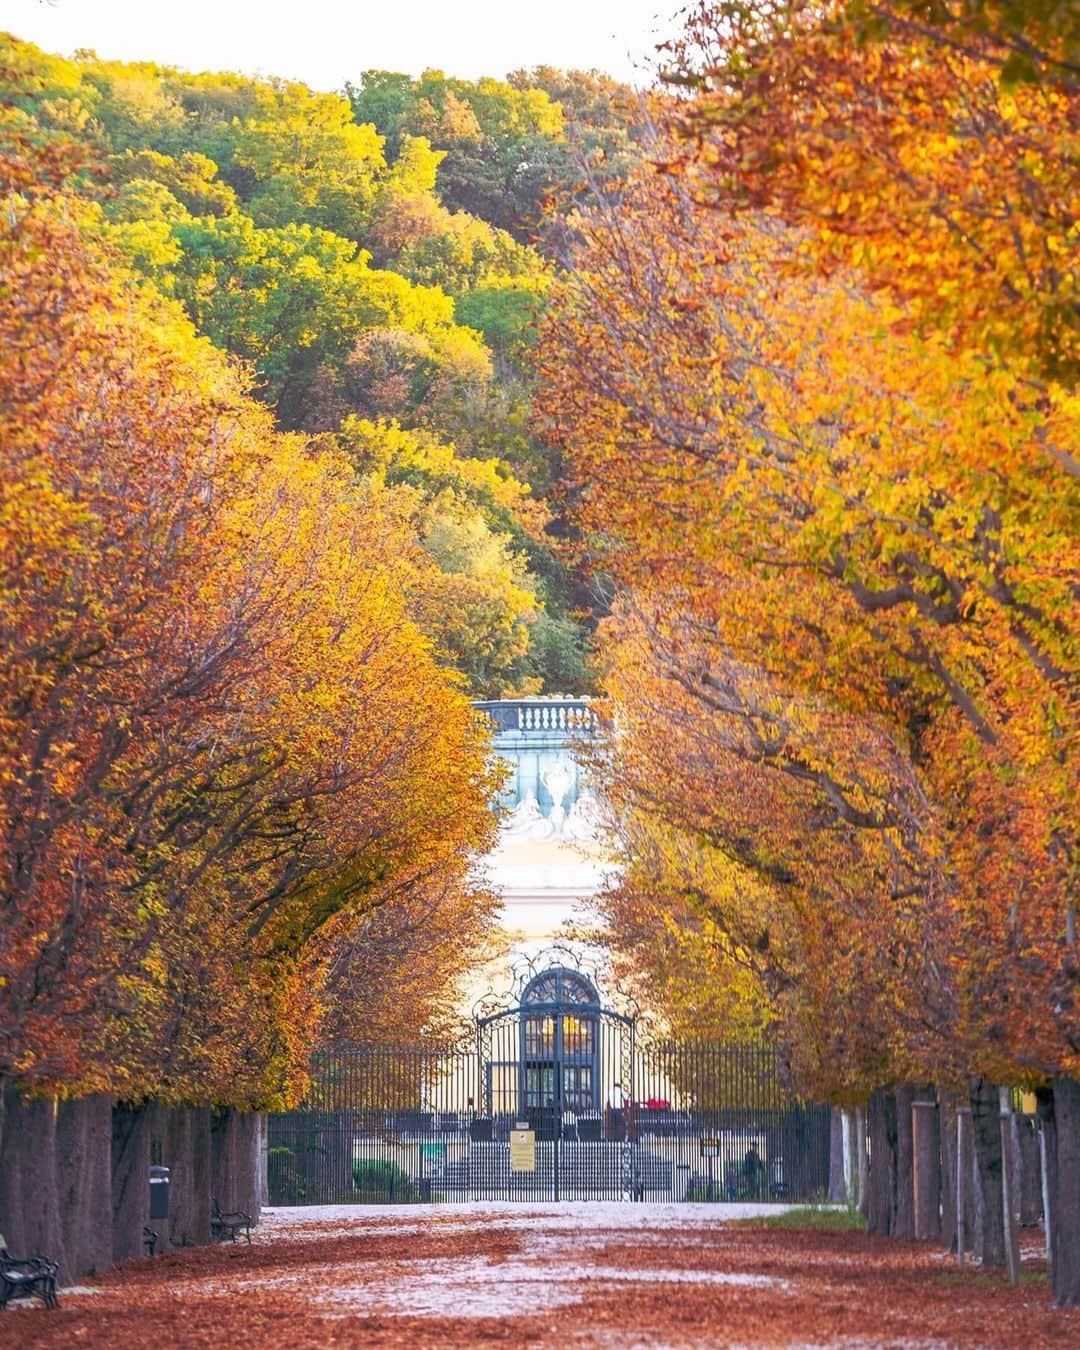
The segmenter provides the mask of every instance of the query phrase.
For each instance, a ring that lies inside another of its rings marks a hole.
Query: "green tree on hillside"
[[[11,39],[0,39],[0,61],[13,73],[6,96],[25,136],[85,162],[79,182],[88,221],[146,285],[182,304],[202,335],[252,367],[255,394],[272,408],[280,427],[332,433],[350,416],[388,422],[460,447],[462,456],[504,462],[544,492],[553,478],[548,451],[528,428],[532,354],[552,275],[551,265],[525,240],[535,228],[543,198],[573,162],[562,107],[549,91],[525,81],[459,81],[431,71],[419,80],[374,71],[348,99],[281,80],[253,79],[227,72],[192,74],[164,66],[99,61],[91,52],[66,60]],[[529,509],[521,496],[515,528],[487,523],[511,541],[500,605],[518,583],[528,603],[512,598],[510,636],[475,661],[464,653],[465,639],[442,645],[478,688],[518,688],[581,683],[581,633],[568,613],[566,577],[543,530],[525,522]],[[456,494],[424,498],[447,512],[445,530],[413,520],[450,557],[450,534],[468,535]],[[457,540],[490,580],[496,569],[489,542]],[[489,619],[475,609],[478,643]]]

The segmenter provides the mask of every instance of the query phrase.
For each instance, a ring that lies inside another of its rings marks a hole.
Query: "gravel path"
[[[0,1315],[0,1345],[157,1347],[238,1344],[261,1347],[398,1346],[662,1347],[679,1350],[702,1346],[1060,1346],[1080,1343],[1080,1315],[1052,1311],[1038,1259],[1027,1262],[1028,1281],[1016,1291],[974,1270],[960,1271],[933,1245],[900,1244],[853,1233],[796,1232],[730,1222],[778,1212],[775,1206],[565,1204],[267,1210],[253,1243],[174,1251],[153,1260],[135,1261],[63,1295],[59,1313],[21,1306]]]

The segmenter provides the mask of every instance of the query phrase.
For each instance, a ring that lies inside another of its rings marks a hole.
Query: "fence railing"
[[[505,1058],[486,1063],[479,1049],[353,1048],[319,1057],[308,1102],[302,1109],[270,1116],[268,1124],[268,1178],[271,1204],[403,1203],[500,1199],[589,1199],[738,1201],[749,1200],[803,1201],[824,1196],[829,1181],[829,1108],[799,1101],[784,1090],[776,1056],[770,1048],[709,1043],[675,1043],[636,1050],[626,1095],[597,1109],[568,1110],[527,1104],[515,1097],[516,1070]],[[531,1171],[512,1164],[511,1139],[523,1124],[532,1136],[535,1149]],[[496,1099],[490,1091],[493,1074],[508,1086]]]

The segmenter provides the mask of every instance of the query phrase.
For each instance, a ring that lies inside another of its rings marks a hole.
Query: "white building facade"
[[[494,722],[494,749],[509,770],[501,801],[507,813],[495,850],[483,861],[483,876],[502,898],[502,950],[482,976],[489,988],[482,991],[496,996],[511,995],[522,970],[555,944],[568,948],[577,962],[596,968],[599,955],[572,933],[596,922],[589,905],[614,876],[614,865],[604,829],[602,807],[590,783],[585,757],[595,730],[595,716],[586,697],[547,696],[485,702],[478,705]]]

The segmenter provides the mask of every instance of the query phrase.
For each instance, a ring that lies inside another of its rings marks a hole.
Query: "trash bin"
[[[149,1169],[150,1209],[150,1216],[151,1220],[167,1219],[169,1215],[169,1168],[160,1164],[152,1164]]]

